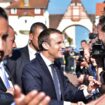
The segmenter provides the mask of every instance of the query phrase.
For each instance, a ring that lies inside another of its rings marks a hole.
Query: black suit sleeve
[[[26,94],[32,90],[36,89],[36,90],[40,91],[44,91],[45,93],[51,97],[51,103],[49,104],[54,105],[62,105],[62,101],[67,101],[71,102],[84,101],[85,99],[83,92],[84,91],[79,90],[71,83],[70,83],[66,77],[65,78],[63,72],[58,69],[59,70],[58,73],[60,83],[61,87],[62,94],[61,101],[59,101],[57,100],[55,91],[53,81],[49,72],[46,66],[46,65],[43,64],[43,61],[42,63],[40,59],[40,62],[39,62],[36,57],[32,62],[24,66],[22,76],[23,93],[24,92]]]
[[[0,105],[10,105],[14,100],[13,96],[11,94],[3,92],[0,92]]]
[[[23,70],[22,77],[22,89],[25,94],[29,93],[30,91],[36,89],[36,90],[41,91],[42,90],[41,87],[41,78],[38,72],[37,71],[32,69],[32,66],[30,66],[29,64],[25,66]],[[32,70],[32,73],[31,71]]]
[[[67,77],[65,77],[64,82],[65,80],[64,85],[64,91],[65,89],[64,93],[64,97],[66,101],[76,102],[81,101],[82,101],[86,102],[86,98],[84,96],[83,90],[80,90],[76,87],[69,81]]]
[[[49,104],[50,105],[64,105],[64,101],[51,100]]]

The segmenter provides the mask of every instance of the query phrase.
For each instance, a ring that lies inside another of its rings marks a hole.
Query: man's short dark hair
[[[4,18],[4,19],[8,20],[8,17],[6,12],[1,6],[0,8],[0,17]]]
[[[99,21],[99,25],[103,27],[101,29],[104,33],[105,31],[105,15],[101,15],[103,16],[100,16]]]
[[[63,33],[58,30],[53,28],[49,28],[44,30],[40,33],[40,34],[38,38],[38,42],[39,48],[40,51],[44,51],[45,50],[42,45],[44,41],[45,42],[50,43],[49,36],[54,33],[58,33],[61,34]]]
[[[100,16],[99,21],[99,25],[101,25],[105,24],[105,15],[101,15],[103,16]]]
[[[40,22],[35,22],[37,23],[33,23],[30,29],[30,33],[29,31],[30,34],[35,32],[35,30],[38,26],[39,27],[43,29],[47,29],[46,25]]]
[[[87,41],[85,40],[81,40],[81,44],[83,42],[87,43]]]

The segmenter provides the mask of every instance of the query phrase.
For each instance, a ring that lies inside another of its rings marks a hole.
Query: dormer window
[[[11,9],[11,14],[17,14],[17,10],[18,9],[15,8]]]
[[[34,13],[37,14],[41,14],[41,9],[34,9]]]
[[[24,6],[27,7],[29,6],[29,0],[24,0]]]
[[[71,11],[71,17],[72,15],[71,19],[74,21],[79,21],[81,16],[80,6],[76,5],[77,6],[72,6]]]

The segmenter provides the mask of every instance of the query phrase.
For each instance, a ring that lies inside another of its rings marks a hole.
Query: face
[[[98,32],[98,35],[99,39],[103,41],[104,44],[105,42],[105,32],[104,32],[100,29],[102,29],[102,26],[100,25],[98,25],[98,30],[97,28]]]
[[[8,21],[1,17],[0,18],[0,62],[3,60],[6,47],[6,39],[8,35],[7,33],[8,31]]]
[[[30,34],[29,38],[31,42],[30,45],[33,49],[38,50],[38,38],[39,34],[44,30],[40,27],[38,27],[34,30],[36,31],[32,34]]]
[[[62,34],[56,33],[54,33],[50,35],[49,40],[50,41],[48,47],[48,51],[47,49],[48,53],[48,59],[49,57],[51,61],[53,61],[57,58],[59,58],[63,57],[62,50],[64,47],[64,39]]]
[[[87,60],[88,61],[89,61],[90,55],[90,53],[88,49],[87,49],[85,50],[84,51],[84,56]]]
[[[86,42],[81,42],[81,47],[84,49],[88,47],[86,46],[88,46]]]
[[[6,40],[6,45],[5,56],[7,56],[11,57],[12,55],[13,48],[16,48],[15,38],[15,34],[14,30],[10,27],[8,29],[8,36]]]

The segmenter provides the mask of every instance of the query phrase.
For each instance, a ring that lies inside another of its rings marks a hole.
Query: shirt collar
[[[28,44],[29,53],[31,54],[35,54],[37,52],[34,48],[33,50]]]
[[[4,63],[2,60],[0,63],[0,67],[1,67],[5,64]]]
[[[34,49],[33,49],[28,45],[29,57],[30,61],[34,59],[36,56],[37,55],[35,55],[37,51]]]
[[[48,58],[46,58],[41,52],[40,54],[41,56],[45,62],[46,65],[49,66],[55,62],[50,61]]]

